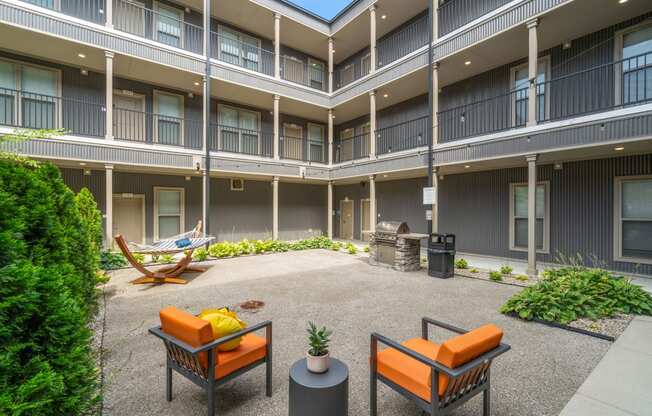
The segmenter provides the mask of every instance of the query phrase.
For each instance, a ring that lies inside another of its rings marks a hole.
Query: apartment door
[[[141,244],[145,243],[145,200],[144,195],[120,194],[113,195],[113,236],[121,234],[127,242],[137,243]]]
[[[369,235],[371,231],[371,218],[370,203],[370,199],[361,199],[361,238],[364,242],[369,240]]]
[[[139,36],[145,37],[145,2],[141,0],[114,0],[114,24],[116,29]]]
[[[126,140],[142,142],[146,142],[146,134],[145,101],[144,96],[138,95],[127,95],[114,93],[113,100],[114,107],[113,122],[113,134],[115,138]]]
[[[354,221],[354,205],[353,200],[340,200],[340,238],[345,239],[353,239]]]

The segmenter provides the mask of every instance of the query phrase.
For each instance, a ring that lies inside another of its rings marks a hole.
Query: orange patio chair
[[[207,396],[208,416],[215,416],[215,396],[217,387],[264,363],[266,364],[266,393],[269,398],[272,394],[272,322],[267,321],[254,325],[236,333],[218,339],[214,338],[211,323],[172,306],[160,311],[161,326],[149,329],[149,332],[163,340],[167,351],[166,380],[166,400],[172,401],[172,376],[173,370],[205,389]],[[242,336],[242,341],[236,349],[226,352],[218,351],[217,347]],[[265,328],[265,338],[258,336],[254,332]]]
[[[413,401],[426,413],[433,416],[447,415],[468,400],[478,394],[483,393],[483,416],[490,416],[490,371],[492,360],[510,349],[509,345],[501,343],[503,331],[493,324],[485,325],[470,332],[432,319],[422,318],[422,337],[398,343],[376,333],[371,334],[370,416],[377,416],[377,381],[379,380],[407,398]],[[428,325],[433,325],[459,334],[440,345],[428,340]],[[390,348],[378,351],[378,343],[384,344]]]

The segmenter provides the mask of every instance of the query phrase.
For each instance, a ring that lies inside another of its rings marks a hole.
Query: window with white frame
[[[218,142],[219,144],[218,149],[223,151],[250,154],[257,154],[260,147],[260,135],[259,131],[260,117],[260,113],[224,105],[218,105],[218,112],[219,133]]]
[[[157,30],[156,35],[159,42],[175,47],[181,47],[183,30],[182,24],[184,14],[182,10],[157,2],[156,29]]]
[[[154,98],[155,122],[155,135],[157,143],[169,145],[183,145],[184,129],[183,121],[184,115],[184,100],[183,96],[159,91],[154,91]]]
[[[55,128],[60,126],[61,111],[60,98],[60,72],[56,70],[9,60],[0,60],[0,124],[30,128],[47,129]]]
[[[630,104],[643,102],[652,99],[652,24],[646,24],[624,32],[622,34],[622,78],[621,82],[622,98],[623,104]]]
[[[522,126],[526,125],[528,117],[529,76],[529,71],[528,64],[526,63],[512,68],[511,73],[513,97],[511,98],[513,108],[512,111],[512,124],[515,126]],[[546,85],[545,83],[548,78],[550,57],[540,58],[537,65],[538,71],[536,82],[537,86],[536,91],[536,97],[537,103],[536,108],[538,121],[546,120],[548,112],[548,98],[546,92]]]
[[[510,185],[510,249],[518,251],[527,250],[528,246],[528,185],[519,183]],[[536,240],[536,251],[549,252],[549,184],[545,182],[537,184],[536,193],[536,228],[535,232]]]
[[[220,25],[218,28],[218,34],[219,52],[218,59],[229,63],[250,69],[255,71],[259,71],[260,65],[260,40],[254,37],[245,34],[233,29]]]
[[[184,232],[185,216],[185,192],[183,188],[154,187],[154,236],[155,240],[161,240],[175,236]]]
[[[308,125],[309,161],[322,162],[324,161],[324,126],[316,124],[310,123]]]
[[[355,67],[354,63],[350,63],[343,66],[345,67],[340,70],[340,86],[343,86],[353,82],[355,73]]]
[[[652,176],[644,177],[616,178],[615,189],[615,256],[617,260],[648,263],[652,263]]]
[[[325,82],[325,66],[323,62],[317,61],[309,58],[309,65],[310,87],[323,90]]]

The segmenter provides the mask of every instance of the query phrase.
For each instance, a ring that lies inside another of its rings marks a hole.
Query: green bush
[[[522,282],[525,282],[529,280],[529,277],[526,275],[517,275],[516,274],[515,279]]]
[[[365,246],[363,250],[365,254],[366,253],[369,253],[370,249],[371,248],[367,245],[368,246]]]
[[[582,267],[567,267],[559,269],[551,269],[544,272],[542,280],[536,284],[525,289],[508,300],[501,308],[501,313],[516,313],[520,318],[529,320],[535,318],[565,324],[581,318],[588,318],[593,320],[612,316],[616,313],[648,315],[652,315],[652,296],[639,286],[633,284],[627,279],[614,276],[605,270]]]
[[[357,254],[358,249],[357,248],[353,243],[349,242],[346,246],[346,249],[349,254]]]
[[[196,249],[195,249],[192,256],[195,261],[204,261],[208,259],[209,255],[208,251],[205,247],[201,247]]]
[[[334,251],[340,251],[342,247],[342,244],[338,242],[333,242],[330,248]]]
[[[491,271],[489,274],[489,278],[493,281],[499,281],[497,282],[503,281],[503,277],[501,273],[497,271]]]
[[[144,254],[138,253],[133,253],[133,256],[137,263],[144,264],[146,258]]]
[[[125,258],[121,253],[115,252],[109,250],[105,250],[101,252],[100,259],[100,265],[101,269],[107,271],[119,269],[127,266],[127,262]]]
[[[468,271],[470,271],[470,273],[474,273],[475,274],[479,272],[477,268],[472,268]]]
[[[456,268],[461,269],[467,269],[468,267],[468,263],[465,259],[461,258],[457,260],[456,259],[455,266]]]
[[[511,266],[507,265],[503,265],[500,269],[500,273],[501,273],[504,275],[509,275],[512,273],[513,269]]]
[[[174,263],[175,259],[173,255],[169,254],[163,254],[160,258],[160,262],[164,264],[170,264]]]

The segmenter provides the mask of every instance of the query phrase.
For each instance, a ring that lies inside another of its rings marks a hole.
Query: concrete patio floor
[[[217,397],[219,415],[287,415],[288,371],[293,362],[304,356],[306,350],[305,329],[308,319],[334,329],[331,354],[350,365],[350,415],[368,415],[368,357],[370,332],[376,331],[400,341],[420,334],[420,317],[427,316],[469,329],[491,321],[504,329],[506,341],[513,349],[495,362],[492,371],[492,415],[557,415],[563,408],[610,347],[612,343],[534,323],[527,323],[501,315],[497,309],[519,288],[459,277],[447,280],[429,278],[425,272],[405,273],[368,266],[365,257],[322,250],[313,250],[206,262],[209,271],[195,277],[186,286],[131,286],[128,281],[139,276],[131,269],[114,272],[110,283],[106,287],[105,370],[104,415],[205,415],[206,399],[203,390],[175,374],[173,402],[167,403],[164,396],[165,351],[162,342],[147,333],[147,329],[158,324],[158,311],[170,304],[196,313],[204,308],[237,304],[250,299],[263,300],[267,305],[257,314],[242,313],[242,318],[251,324],[271,318],[274,326],[274,396],[270,399],[264,395],[264,368],[256,369],[220,388]],[[382,385],[379,391],[379,415],[420,415],[417,407]],[[478,396],[452,414],[461,416],[481,415],[481,400]],[[436,341],[451,335],[442,331],[433,334]]]

